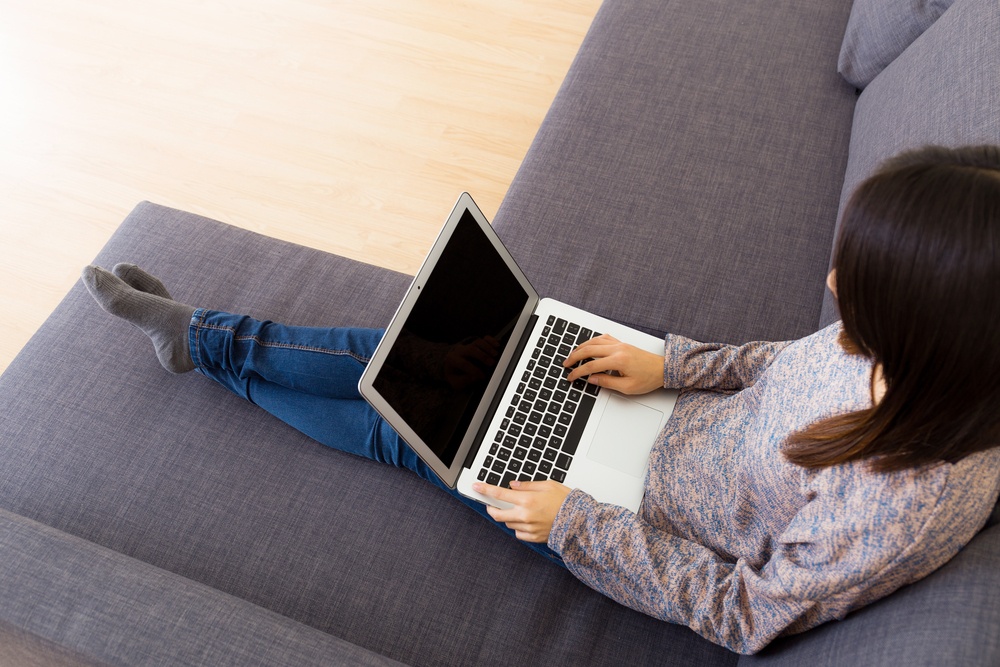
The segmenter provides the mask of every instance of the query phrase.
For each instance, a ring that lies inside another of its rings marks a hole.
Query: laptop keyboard
[[[477,476],[479,480],[495,486],[509,487],[511,481],[542,481],[548,479],[563,482],[580,440],[600,388],[581,379],[570,383],[565,378],[569,371],[561,365],[576,346],[601,334],[550,315],[531,353],[531,359],[518,384],[516,394],[505,409],[505,416],[490,446],[489,454]]]

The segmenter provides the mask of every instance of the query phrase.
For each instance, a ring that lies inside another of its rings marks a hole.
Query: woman
[[[1000,492],[1000,252],[1000,150],[995,147],[929,148],[895,158],[857,189],[846,208],[828,285],[838,298],[843,321],[795,342],[707,345],[669,334],[662,356],[640,351],[604,335],[582,345],[566,360],[568,376],[633,394],[663,386],[683,389],[674,412],[652,450],[643,507],[636,515],[551,481],[514,483],[507,489],[483,485],[480,492],[513,505],[512,509],[486,508],[445,489],[614,600],[659,618],[688,626],[713,641],[745,654],[757,651],[778,635],[798,632],[846,614],[930,573],[954,556],[984,524]],[[197,370],[326,445],[404,467],[445,488],[356,393],[357,380],[382,333],[373,330],[297,328],[186,306],[172,300],[161,282],[132,265],[117,265],[114,274],[89,266],[83,281],[102,307],[140,327],[152,340],[162,365],[173,372]]]

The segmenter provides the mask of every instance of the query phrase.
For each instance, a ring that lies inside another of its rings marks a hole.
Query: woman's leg
[[[376,329],[292,327],[221,312],[190,308],[171,300],[162,283],[131,265],[116,265],[114,276],[105,271],[88,267],[83,280],[99,304],[111,313],[127,319],[149,335],[165,368],[178,373],[192,368],[321,443],[340,450],[410,470],[475,510],[510,535],[512,531],[491,520],[483,504],[467,499],[445,485],[358,393],[357,382],[383,333]],[[562,561],[544,545],[526,545],[555,562]]]
[[[366,365],[382,336],[382,331],[371,329],[294,327],[218,311],[197,309],[191,319],[188,332],[189,349],[195,370],[327,446],[421,473],[407,455],[408,448],[358,393],[357,384]]]
[[[362,373],[383,334],[383,330],[348,328],[323,328],[297,327],[259,321],[246,316],[199,309],[193,315],[189,330],[189,345],[196,370],[319,442],[333,448],[410,470],[470,507],[509,534],[514,532],[493,521],[482,504],[464,497],[444,484],[436,475],[358,393],[357,386]],[[545,545],[527,544],[530,548],[556,562],[563,562]]]

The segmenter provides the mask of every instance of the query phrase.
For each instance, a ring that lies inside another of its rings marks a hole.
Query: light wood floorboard
[[[261,233],[413,274],[459,192],[468,190],[492,219],[601,2],[596,0],[0,0],[0,303],[6,322],[0,333],[0,372],[7,366],[138,201],[148,200],[207,216]]]

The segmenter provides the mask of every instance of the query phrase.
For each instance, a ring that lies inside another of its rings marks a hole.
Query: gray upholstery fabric
[[[954,146],[982,143],[1000,143],[1000,4],[995,0],[957,0],[952,7],[866,88],[858,100],[850,146],[850,155],[841,196],[841,210],[858,184],[874,172],[882,161],[903,151],[931,144]],[[820,322],[821,327],[837,319],[834,300],[827,294]]]
[[[835,73],[837,55],[851,3],[794,0],[709,0],[694,3],[677,0],[610,0],[603,5],[495,220],[495,227],[539,292],[662,336],[667,330],[702,340],[737,342],[753,339],[790,339],[814,332],[820,310],[825,273],[846,160],[855,90]]]
[[[1000,590],[1000,526],[994,525],[976,536],[970,544],[951,561],[929,577],[899,591],[879,602],[856,612],[842,622],[832,622],[802,635],[779,640],[757,655],[739,659],[741,667],[759,666],[862,667],[873,665],[905,665],[909,667],[983,667],[1000,664],[1000,607],[997,603],[997,595]]]
[[[100,662],[47,640],[0,620],[0,665],[15,667],[101,667],[108,664]]]
[[[324,448],[198,375],[172,376],[159,368],[148,341],[131,327],[104,314],[78,284],[0,379],[0,507],[224,592],[407,664],[735,664],[736,656],[699,638],[687,628],[665,624],[615,604],[511,539],[464,506],[410,474]],[[389,320],[409,278],[158,206],[144,203],[127,219],[97,259],[102,266],[132,260],[160,275],[178,299],[291,323],[381,325]]]
[[[838,63],[838,70],[847,81],[859,88],[864,88],[950,7],[954,0],[854,0]]]
[[[389,665],[398,663],[248,603],[36,523],[0,510],[0,559],[5,573],[0,579],[0,657],[17,647],[24,656],[12,655],[18,662],[3,662],[8,665],[30,665],[26,657],[38,659],[41,664],[200,665],[247,667],[254,665]]]

